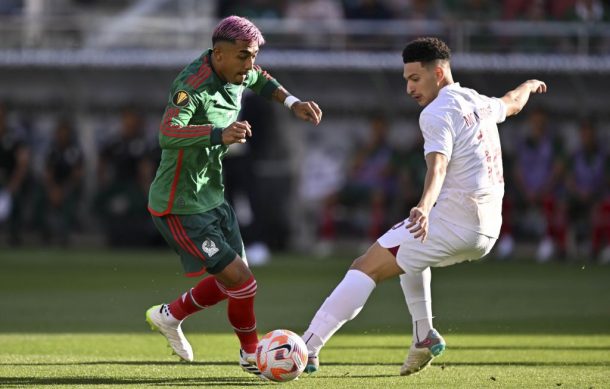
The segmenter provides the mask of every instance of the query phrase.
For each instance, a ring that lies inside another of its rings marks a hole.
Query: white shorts
[[[480,259],[489,253],[496,242],[496,238],[489,237],[438,218],[434,208],[429,217],[429,227],[427,239],[424,243],[413,238],[413,235],[404,227],[408,224],[407,220],[397,224],[377,240],[382,247],[390,249],[395,255],[398,265],[407,273],[415,273],[423,271],[428,267],[442,267],[470,260]]]

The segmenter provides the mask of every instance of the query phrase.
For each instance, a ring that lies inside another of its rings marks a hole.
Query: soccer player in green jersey
[[[264,39],[258,28],[244,17],[232,16],[221,20],[212,35],[213,48],[206,51],[179,74],[171,87],[168,104],[160,126],[159,142],[162,149],[162,158],[149,194],[149,207],[154,223],[170,246],[179,254],[186,275],[196,277],[207,273],[211,274],[171,303],[153,306],[145,313],[148,323],[166,337],[174,352],[185,361],[193,361],[193,350],[181,329],[181,322],[189,315],[228,299],[228,318],[240,342],[240,365],[246,371],[260,376],[255,361],[255,352],[258,341],[253,303],[256,292],[256,281],[247,264],[242,240],[234,211],[225,200],[222,173],[222,160],[231,144],[245,142],[253,133],[248,121],[236,121],[241,107],[241,96],[246,87],[260,95],[284,104],[298,118],[318,125],[323,113],[314,101],[303,102],[288,93],[276,80],[254,63]]]

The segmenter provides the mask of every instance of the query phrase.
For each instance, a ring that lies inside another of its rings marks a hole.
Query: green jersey
[[[161,161],[149,193],[149,211],[156,216],[171,214],[185,215],[205,212],[222,204],[224,200],[224,188],[221,162],[229,147],[222,144],[222,130],[236,120],[241,107],[241,96],[246,87],[267,98],[281,85],[258,66],[249,71],[243,84],[237,85],[227,83],[220,79],[211,66],[211,48],[184,69],[173,82],[169,96],[169,100],[160,127],[159,140],[162,151]]]

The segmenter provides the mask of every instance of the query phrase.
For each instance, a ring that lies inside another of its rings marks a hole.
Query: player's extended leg
[[[324,345],[337,330],[349,320],[353,319],[361,310],[378,282],[394,277],[402,273],[402,269],[397,265],[395,257],[386,249],[375,242],[364,255],[355,260],[343,279],[321,306],[315,315],[308,329],[302,337],[308,346],[309,360],[305,371],[312,373],[319,369],[318,354]]]
[[[256,328],[256,320],[254,310],[254,299],[256,294],[257,286],[255,278],[246,264],[238,255],[234,260],[221,271],[215,275],[221,289],[225,292],[228,297],[228,318],[240,342],[241,347],[240,352],[240,365],[244,371],[256,375],[261,378],[264,378],[261,374],[256,365],[256,358],[255,354],[258,343],[258,338]]]
[[[212,274],[218,272],[235,257],[235,253],[225,245],[222,238],[214,227],[217,223],[218,218],[215,209],[207,213],[192,215],[169,215],[161,217],[153,217],[153,222],[168,244],[179,254],[186,276],[199,276],[207,271]],[[164,335],[175,354],[185,361],[193,361],[193,351],[181,328],[181,322],[190,315],[204,308],[214,305],[228,297],[219,287],[215,277],[206,277],[193,288],[184,293],[171,303],[152,306],[146,313],[146,320],[153,330],[157,330]],[[212,251],[204,245],[204,241],[213,246]],[[203,232],[201,226],[208,226]]]
[[[400,375],[408,375],[416,373],[420,371],[429,365],[433,358],[441,354],[445,348],[445,344],[444,340],[432,326],[431,291],[431,272],[429,267],[422,272],[411,272],[400,275],[400,282],[413,323],[413,340],[407,357],[400,371]]]

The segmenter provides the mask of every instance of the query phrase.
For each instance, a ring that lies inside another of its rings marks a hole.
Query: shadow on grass
[[[141,366],[182,366],[186,367],[195,366],[234,366],[238,368],[237,362],[223,361],[191,362],[173,361],[130,361],[108,360],[106,361],[74,362],[55,362],[9,363],[0,363],[0,366],[68,366],[109,365]]]
[[[438,363],[432,366],[443,366],[447,367],[454,366],[506,366],[504,367],[513,366],[519,367],[536,366],[544,366],[565,367],[576,366],[599,367],[610,366],[610,362],[562,362],[564,361],[552,362],[506,361],[504,362],[448,362]],[[399,366],[401,362],[391,363],[359,362],[350,363],[346,362],[327,362],[321,361],[322,366]]]
[[[538,350],[542,351],[546,350],[561,351],[610,351],[610,346],[528,346],[526,345],[512,346],[456,346],[449,345],[447,348],[451,350]],[[326,346],[326,350],[334,349],[349,350],[360,350],[365,349],[374,350],[378,349],[381,350],[392,349],[407,350],[410,345],[379,345],[359,346],[353,345],[355,346]]]
[[[166,386],[174,387],[185,386],[241,386],[239,387],[265,385],[266,382],[253,378],[229,377],[212,377],[190,378],[162,378],[156,379],[134,378],[81,377],[56,377],[52,378],[40,377],[0,377],[0,386],[5,387],[25,387],[30,386],[35,387],[44,386],[67,385],[120,385],[118,386],[129,385]]]

